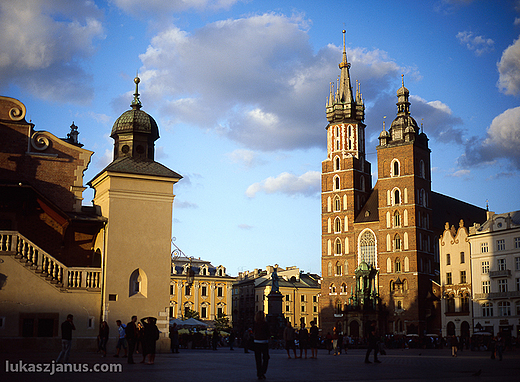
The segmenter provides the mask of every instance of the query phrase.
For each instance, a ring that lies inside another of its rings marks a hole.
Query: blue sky
[[[325,101],[331,83],[339,74],[343,29],[347,29],[347,50],[352,80],[359,80],[366,105],[367,153],[377,180],[376,146],[384,115],[390,123],[396,112],[396,93],[403,75],[411,96],[411,113],[429,137],[432,160],[432,189],[476,205],[502,213],[520,209],[520,1],[449,0],[415,1],[360,1],[172,0],[122,0],[100,1],[37,0],[0,0],[0,94],[20,99],[27,107],[27,117],[40,129],[65,138],[73,121],[79,128],[79,141],[95,153],[85,175],[85,184],[111,161],[113,141],[109,136],[113,122],[129,107],[134,89],[133,79],[139,71],[142,108],[157,120],[161,137],[156,143],[156,160],[185,176],[175,187],[173,237],[185,254],[226,266],[229,274],[275,264],[285,267],[295,265],[306,271],[320,273],[321,244],[320,195],[321,162],[326,158]],[[84,204],[89,204],[94,194],[86,190]]]

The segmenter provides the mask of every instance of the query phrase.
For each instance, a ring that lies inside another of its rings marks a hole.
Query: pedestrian
[[[305,326],[304,320],[301,320],[301,326],[298,335],[300,351],[300,358],[302,358],[303,351],[305,355],[305,359],[307,359],[307,352],[309,344],[309,336],[308,331]]]
[[[172,327],[170,327],[170,329],[171,349],[172,353],[179,353],[179,334],[177,324],[178,323],[174,323]]]
[[[451,341],[452,357],[457,357],[457,352],[459,344],[458,343],[457,337],[454,335],[451,336]]]
[[[143,359],[142,363],[150,364],[154,364],[156,347],[156,342],[159,338],[160,333],[155,323],[155,318],[151,317],[141,319],[144,328],[143,333]],[[148,362],[145,361],[148,357]]]
[[[380,363],[380,362],[377,357],[378,349],[377,339],[376,332],[376,326],[374,322],[370,324],[368,336],[368,347],[365,358],[365,363],[371,363],[369,360],[369,356],[371,351],[374,350],[374,362],[376,363]]]
[[[318,326],[317,328],[315,321],[311,321],[311,327],[309,331],[309,346],[311,349],[311,358],[317,359],[318,350],[319,332]]]
[[[288,358],[291,358],[290,354],[290,350],[292,349],[294,354],[294,358],[298,358],[296,353],[295,338],[295,330],[292,326],[290,322],[291,321],[287,321],[287,324],[285,328],[284,327],[283,337],[285,344],[285,348],[287,352]]]
[[[265,316],[263,311],[258,311],[255,316],[255,320],[253,332],[254,332],[254,346],[257,375],[258,379],[266,379],[265,374],[267,370],[269,358],[269,328],[267,323],[265,320]]]
[[[242,342],[244,350],[244,353],[249,353],[250,343],[251,335],[250,331],[252,330],[249,328],[245,330],[242,338]]]
[[[69,314],[66,320],[61,324],[62,338],[62,349],[55,363],[68,363],[71,348],[72,340],[72,330],[76,330],[73,321],[73,315]]]
[[[338,355],[338,347],[339,331],[337,327],[335,327],[333,328],[332,341],[332,346],[334,354],[333,354],[334,356]],[[330,352],[329,353],[330,355]]]
[[[128,343],[128,364],[134,364],[133,355],[136,349],[137,341],[138,330],[136,324],[137,320],[137,316],[132,316],[131,321],[127,324],[125,329],[126,339]]]
[[[214,329],[212,337],[212,348],[215,352],[217,350],[219,339],[219,334],[217,329]]]
[[[119,355],[121,348],[123,348],[125,353],[124,357],[127,357],[127,346],[125,329],[125,325],[123,324],[122,324],[121,320],[116,320],[118,335],[118,341],[116,347],[116,353],[113,357],[119,357]]]
[[[235,333],[233,329],[231,331],[228,339],[229,341],[230,350],[234,350],[233,348],[235,340]]]
[[[330,332],[327,332],[327,333],[325,337],[325,345],[329,355],[332,349],[332,336]]]
[[[106,352],[107,342],[109,338],[109,327],[107,322],[103,320],[100,326],[98,337],[99,341],[99,349],[102,353],[102,357],[106,357]]]
[[[496,344],[496,352],[500,361],[502,361],[503,357],[503,351],[505,346],[505,342],[504,337],[503,337],[501,332],[499,332],[497,337]]]

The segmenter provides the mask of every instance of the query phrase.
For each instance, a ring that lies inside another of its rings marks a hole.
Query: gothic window
[[[409,272],[409,258],[406,256],[404,260],[404,272]]]
[[[337,255],[341,255],[342,253],[342,246],[341,241],[338,237],[335,242],[335,254]]]
[[[340,190],[340,180],[339,176],[336,176],[334,180],[335,188],[335,190]]]
[[[334,211],[340,211],[341,207],[341,202],[339,196],[336,196],[334,200]]]
[[[423,160],[420,161],[419,175],[421,178],[425,178],[425,165]]]
[[[342,283],[341,288],[341,293],[346,294],[347,292],[347,287],[345,283]]]
[[[147,277],[143,270],[138,268],[134,270],[130,276],[129,281],[129,296],[139,295],[146,297],[147,295]]]
[[[396,189],[394,192],[394,205],[401,204],[401,192],[400,194],[399,189]]]
[[[365,262],[370,265],[376,267],[376,247],[375,236],[373,232],[367,229],[362,234],[359,241],[360,257],[360,262]]]
[[[394,237],[394,250],[396,251],[400,251],[401,249],[401,240],[399,235],[397,233]]]
[[[334,225],[335,228],[334,229],[335,233],[337,233],[341,232],[341,219],[338,217],[336,217]]]
[[[342,266],[340,262],[338,262],[340,261],[336,262],[336,276],[341,276],[342,274]]]
[[[344,221],[344,230],[347,231],[348,231],[348,218],[349,217],[345,216]]]
[[[390,258],[387,258],[387,273],[391,273],[392,271],[392,262]]]
[[[348,262],[349,261],[345,260],[344,267],[344,271],[347,276],[348,274]]]
[[[400,164],[398,160],[396,159],[394,159],[391,166],[392,172],[391,176],[399,176],[400,174]]]
[[[365,179],[362,175],[360,181],[361,185],[361,191],[365,191]]]
[[[426,198],[426,193],[424,189],[422,189],[420,190],[419,205],[426,207],[427,203]]]
[[[401,272],[401,264],[399,259],[396,259],[395,262],[395,270],[396,274],[397,272]]]
[[[340,170],[340,159],[337,157],[336,156],[335,163],[335,169],[336,171]]]
[[[399,227],[401,226],[401,222],[400,215],[398,211],[395,211],[394,216],[394,225],[395,227]]]
[[[331,294],[335,294],[336,292],[336,288],[334,284],[335,283],[332,283],[329,288]]]
[[[327,274],[329,277],[332,276],[332,265],[330,261],[329,260],[327,267]]]

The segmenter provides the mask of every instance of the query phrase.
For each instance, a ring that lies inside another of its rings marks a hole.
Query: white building
[[[520,211],[499,214],[489,213],[487,221],[481,225],[470,227],[469,241],[471,246],[471,267],[473,291],[473,327],[477,330],[482,329],[495,335],[501,331],[506,338],[510,336],[519,337],[520,333]]]

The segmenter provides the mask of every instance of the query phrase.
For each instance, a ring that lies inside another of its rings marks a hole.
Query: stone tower
[[[154,142],[159,136],[157,124],[153,118],[142,110],[138,90],[139,78],[135,78],[136,90],[130,110],[122,114],[114,123],[111,136],[114,140],[114,160],[89,183],[95,190],[94,204],[100,207],[102,215],[108,219],[104,234],[98,236],[96,246],[102,249],[103,263],[102,318],[112,324],[118,319],[128,323],[132,315],[137,315],[139,319],[151,316],[156,318],[158,328],[162,333],[158,346],[161,350],[168,346],[168,315],[170,304],[169,292],[171,265],[171,252],[173,185],[183,177],[154,160]]]

